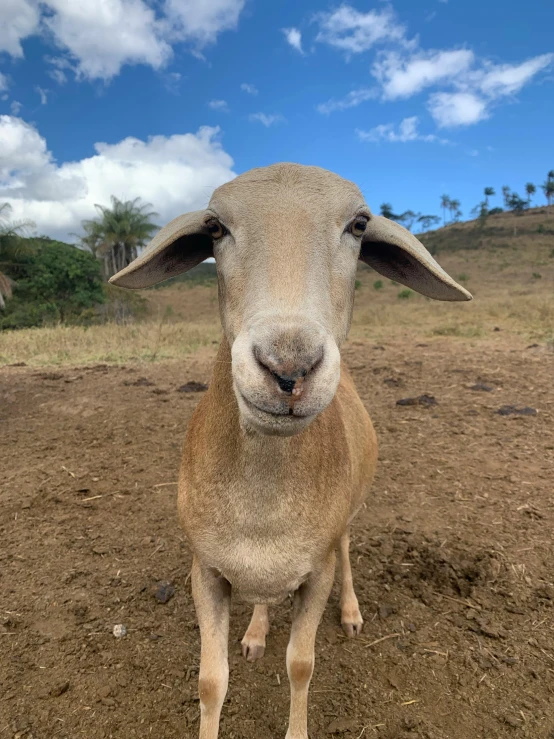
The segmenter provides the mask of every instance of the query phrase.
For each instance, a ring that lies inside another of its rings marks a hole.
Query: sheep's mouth
[[[243,401],[248,408],[248,409],[272,418],[285,418],[306,419],[307,415],[300,413],[292,407],[289,407],[281,411],[273,410],[269,410],[266,408],[262,408],[251,401],[241,392],[240,394]]]

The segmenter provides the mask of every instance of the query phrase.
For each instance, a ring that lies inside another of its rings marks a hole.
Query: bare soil
[[[528,348],[522,339],[462,341],[451,338],[393,341],[380,345],[368,340],[347,343],[344,353],[380,438],[380,465],[372,496],[353,527],[353,570],[366,625],[361,639],[349,641],[340,632],[337,582],[319,631],[309,714],[311,738],[338,735],[347,739],[494,739],[502,737],[554,738],[554,432],[554,353],[541,345]],[[184,430],[201,392],[178,391],[188,382],[208,383],[215,347],[211,346],[182,361],[147,365],[100,365],[49,370],[13,366],[0,370],[0,737],[33,739],[196,738],[200,719],[196,685],[200,641],[188,581],[191,557],[176,517],[176,481]],[[235,602],[231,627],[229,692],[222,714],[221,739],[284,738],[289,710],[285,657],[290,618],[289,602],[271,610],[272,628],[265,657],[253,665],[242,660],[240,642],[251,612]],[[426,396],[434,399],[398,406],[396,400]],[[112,632],[121,623],[128,632],[118,639]]]

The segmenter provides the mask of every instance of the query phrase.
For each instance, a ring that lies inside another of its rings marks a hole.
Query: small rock
[[[497,414],[504,416],[512,415],[531,416],[536,416],[538,412],[536,408],[526,407],[518,408],[512,405],[505,405],[496,411]]]
[[[108,685],[104,685],[98,689],[98,699],[107,698],[111,695],[111,687]]]
[[[526,349],[530,349],[539,348],[540,345],[538,343],[534,343],[526,347]]]
[[[10,367],[23,367],[27,366],[25,362],[18,362],[8,365]]]
[[[402,690],[402,682],[401,678],[395,670],[391,670],[387,675],[387,680],[391,686],[398,690]]]
[[[208,389],[208,385],[195,381],[190,381],[176,389],[179,392],[189,393],[192,392],[199,392],[204,391]]]
[[[398,387],[403,385],[403,381],[399,378],[394,377],[384,378],[383,382],[388,385],[392,387]]]
[[[351,731],[355,731],[357,724],[354,720],[342,718],[333,720],[326,730],[326,734],[340,734],[345,733]]]
[[[175,592],[175,586],[171,582],[163,581],[159,581],[154,584],[151,588],[151,595],[160,603],[165,604],[174,596]]]
[[[384,604],[379,607],[378,611],[380,619],[384,620],[388,618],[396,612],[396,608],[393,606],[388,604]]]
[[[535,592],[538,597],[549,600],[554,600],[554,586],[549,584],[544,584],[536,588]]]
[[[513,728],[518,728],[522,725],[522,721],[521,719],[514,716],[508,715],[507,715],[502,718],[505,723]]]
[[[116,624],[113,628],[113,633],[114,637],[119,638],[121,638],[127,635],[127,629],[125,625],[123,624]]]
[[[153,386],[155,383],[151,381],[144,377],[140,377],[142,378],[139,378],[135,381],[125,381],[122,383],[126,386]]]
[[[430,407],[438,404],[435,397],[427,394],[423,394],[423,395],[416,397],[400,399],[396,401],[396,404],[400,406],[410,406],[421,405],[425,407]]]
[[[58,697],[67,692],[70,686],[70,682],[66,680],[57,683],[52,686],[49,691],[50,696],[54,697]]]
[[[477,383],[473,385],[468,388],[472,390],[474,391],[491,392],[494,388],[485,384],[481,383]]]
[[[502,627],[495,625],[491,623],[487,623],[484,618],[475,619],[477,625],[480,632],[484,635],[494,639],[504,638],[506,637],[506,633]]]

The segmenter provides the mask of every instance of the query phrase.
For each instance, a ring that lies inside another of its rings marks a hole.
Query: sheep
[[[195,409],[187,431],[179,478],[178,514],[193,553],[192,590],[201,636],[199,681],[200,739],[218,739],[221,709],[228,689],[228,636],[231,593],[254,605],[252,620],[241,643],[245,658],[252,661],[263,656],[269,627],[268,607],[293,594],[292,630],[285,658],[290,685],[290,715],[286,739],[307,739],[308,688],[313,674],[316,632],[333,585],[337,549],[342,578],[340,602],[342,628],[350,638],[361,633],[363,621],[353,584],[349,555],[349,525],[366,498],[378,462],[375,431],[339,352],[350,328],[357,262],[359,258],[384,275],[436,300],[470,300],[472,296],[443,270],[414,235],[394,222],[372,214],[356,184],[318,167],[282,163],[250,170],[216,189],[206,209],[181,215],[164,227],[137,259],[110,280],[113,284],[132,289],[147,287],[188,270],[211,256],[215,257],[223,335],[209,388]]]

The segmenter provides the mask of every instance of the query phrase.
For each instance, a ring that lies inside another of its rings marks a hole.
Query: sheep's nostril
[[[301,359],[297,358],[289,361],[279,360],[272,356],[262,352],[260,348],[256,346],[253,349],[254,356],[257,362],[277,383],[281,391],[290,395],[301,396],[303,391],[303,384],[306,377],[317,368],[323,358],[324,351],[323,347],[319,347],[317,351]]]
[[[286,375],[280,375],[273,371],[271,373],[276,380],[281,390],[287,393],[291,394],[296,385],[298,378]]]

